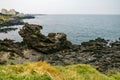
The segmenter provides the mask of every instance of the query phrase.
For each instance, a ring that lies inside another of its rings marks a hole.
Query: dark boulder
[[[44,53],[53,53],[63,49],[67,49],[71,47],[71,45],[72,45],[70,41],[67,40],[66,35],[67,34],[61,33],[49,33],[48,36],[43,35],[40,31],[42,28],[42,26],[30,24],[26,23],[23,27],[19,32],[19,33],[23,38],[23,43],[26,43],[28,46],[29,47],[36,50],[41,52]]]
[[[12,41],[14,40],[7,39],[3,39],[5,40],[0,40],[0,53],[2,51],[7,52],[11,52],[11,54],[14,54],[15,53],[19,55],[22,55],[22,48],[24,48],[20,46],[22,46],[21,43],[17,42]]]
[[[81,49],[84,51],[89,51],[87,52],[92,51],[93,51],[97,50],[95,51],[105,49],[107,47],[107,43],[109,43],[104,39],[100,38],[96,38],[98,39],[87,41],[89,42],[82,42],[81,45]]]

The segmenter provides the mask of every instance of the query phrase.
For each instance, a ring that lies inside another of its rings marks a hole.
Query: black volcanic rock
[[[23,27],[19,32],[19,33],[23,38],[23,43],[26,43],[30,48],[34,49],[43,53],[50,53],[48,54],[55,52],[60,51],[58,50],[66,49],[70,48],[72,44],[66,39],[66,35],[63,33],[49,33],[48,36],[43,35],[40,31],[42,28],[43,27],[38,25],[28,24],[26,23]]]
[[[81,43],[81,45],[74,45],[69,41],[67,39],[67,35],[63,33],[49,33],[48,36],[43,35],[40,30],[42,30],[42,26],[38,25],[30,24],[26,23],[23,27],[19,32],[19,33],[23,39],[23,42],[15,42],[11,40],[6,39],[4,40],[0,40],[0,52],[6,52],[10,52],[10,56],[5,53],[3,54],[5,55],[1,55],[0,60],[0,64],[4,64],[6,62],[10,59],[16,54],[22,57],[18,58],[16,58],[14,59],[18,62],[16,63],[22,63],[26,61],[45,61],[53,65],[67,65],[81,63],[93,65],[97,69],[102,72],[106,73],[109,70],[116,69],[114,70],[120,71],[120,40],[118,40],[114,42],[110,42],[107,40],[100,38],[98,38],[94,40],[89,40],[91,41]],[[10,58],[8,59],[7,59],[8,57]],[[23,52],[26,51],[25,53]],[[27,52],[26,50],[27,48]],[[5,56],[7,57],[4,57]]]
[[[18,19],[13,19],[15,20],[10,20],[1,24],[0,23],[0,27],[7,26],[19,25],[23,25],[24,23],[22,20]]]
[[[25,50],[25,48],[22,44],[22,43],[12,41],[14,40],[7,39],[3,39],[5,40],[0,40],[0,53],[2,51],[6,52],[10,52],[13,56],[14,54],[14,53],[19,55],[22,56],[23,56],[22,52],[24,48]]]

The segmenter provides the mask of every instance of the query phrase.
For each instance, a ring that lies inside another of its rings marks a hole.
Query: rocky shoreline
[[[45,61],[53,65],[67,65],[80,63],[89,64],[93,66],[98,70],[104,73],[105,73],[109,70],[115,70],[120,71],[120,39],[114,42],[110,42],[107,40],[100,38],[94,39],[96,40],[91,40],[87,42],[84,42],[79,45],[75,45],[71,43],[71,42],[67,40],[67,35],[63,33],[49,33],[48,36],[43,35],[40,31],[41,29],[42,31],[42,26],[38,25],[31,24],[25,23],[23,27],[19,32],[20,36],[24,39],[23,40],[22,42],[15,42],[12,40],[7,39],[1,40],[0,41],[0,64],[20,64],[28,61],[32,62],[41,61]]]
[[[0,27],[7,26],[19,25],[23,25],[25,23],[21,20],[26,19],[32,19],[36,17],[29,15],[27,15],[23,17],[16,17],[12,19],[1,24],[0,23]]]
[[[23,25],[25,23],[21,20],[19,19],[13,19],[15,20],[10,20],[6,22],[5,22],[2,24],[0,24],[0,27],[8,26],[19,25]]]
[[[14,28],[9,27],[11,26],[18,25],[24,25],[23,19],[31,19],[35,17],[32,16],[24,16],[26,17],[16,18],[14,20],[10,20],[6,22],[5,22],[2,24],[0,24],[0,33],[6,33],[10,31],[18,29],[16,28],[18,27]],[[5,27],[7,28],[4,28]]]
[[[20,16],[14,15],[4,14],[0,13],[0,17],[1,15],[0,20],[0,33],[7,33],[7,32],[12,30],[16,30],[16,28],[12,28],[8,26],[20,25],[24,25],[23,19],[31,19],[36,18],[32,15],[26,15]],[[6,27],[8,28],[3,28]],[[6,18],[6,19],[5,20],[5,18]]]

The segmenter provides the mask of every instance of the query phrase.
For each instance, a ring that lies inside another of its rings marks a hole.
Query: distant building
[[[19,13],[14,10],[15,9],[10,9],[8,12],[8,14],[15,15],[17,15]]]
[[[2,9],[1,12],[3,14],[8,14],[8,11],[6,9]]]

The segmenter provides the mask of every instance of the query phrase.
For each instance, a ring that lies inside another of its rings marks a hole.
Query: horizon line
[[[120,15],[120,14],[93,14],[95,13],[91,14],[93,13],[88,14],[84,14],[76,13],[63,13],[65,14],[61,13],[27,13],[25,14],[29,14],[42,15]]]

